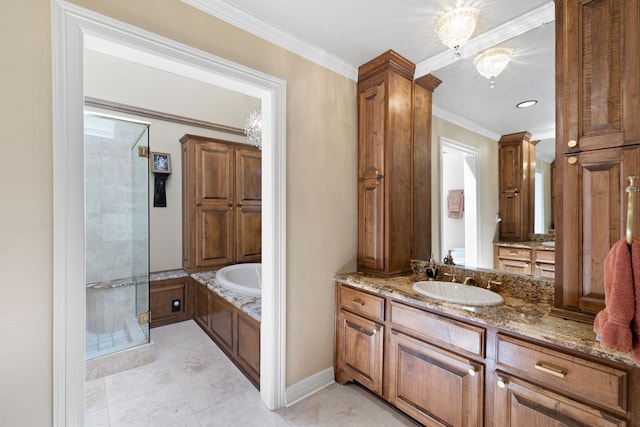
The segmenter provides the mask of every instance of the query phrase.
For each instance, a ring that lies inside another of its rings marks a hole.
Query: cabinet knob
[[[468,372],[470,376],[475,376],[477,373],[477,367],[473,365],[470,365]]]
[[[499,376],[497,380],[497,384],[499,388],[505,388],[508,382],[508,381],[505,377]]]
[[[576,164],[578,160],[577,157],[573,156],[571,157],[569,157],[568,160],[567,160],[570,165],[572,165]]]
[[[577,146],[577,141],[572,139],[568,141],[568,147],[573,148]]]

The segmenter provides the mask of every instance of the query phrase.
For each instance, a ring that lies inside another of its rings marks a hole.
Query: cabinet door
[[[261,204],[250,204],[248,203],[236,208],[236,260],[240,262],[259,262],[261,259],[261,245],[262,241],[261,228]]]
[[[594,408],[564,397],[530,383],[514,378],[510,378],[496,371],[495,406],[495,420],[494,425],[498,427],[508,427],[570,426],[599,427],[622,427],[627,425],[625,421]]]
[[[369,179],[376,178],[385,173],[384,157],[385,147],[385,126],[387,102],[386,97],[386,84],[382,77],[380,76],[367,83],[366,87],[361,89],[359,96],[359,101],[358,105],[359,109],[359,158],[358,163],[359,171],[358,175],[360,179]]]
[[[561,268],[556,268],[556,304],[577,311],[594,314],[604,307],[604,260],[612,245],[624,235],[626,227],[627,176],[640,172],[640,148],[617,148],[580,153],[563,159],[562,200],[564,207],[561,216],[561,231],[562,239],[559,243],[562,249]],[[639,215],[635,215],[634,225],[635,231],[640,226]]]
[[[353,379],[378,394],[382,395],[382,386],[384,327],[382,325],[341,310],[338,315],[337,336],[337,381],[343,383]]]
[[[358,266],[373,270],[381,271],[384,270],[385,227],[384,218],[384,179],[370,179],[359,181],[358,201],[359,219],[358,228]]]
[[[196,287],[195,295],[196,299],[195,316],[195,320],[201,327],[207,331],[211,330],[210,329],[209,322],[210,300],[209,292],[206,286],[200,284],[196,284],[195,289]]]
[[[234,197],[234,188],[233,184],[234,170],[234,153],[232,148],[226,145],[210,142],[201,142],[195,145],[195,159],[196,205],[212,205],[226,206],[233,205]]]
[[[219,297],[216,295],[211,298],[209,322],[211,331],[217,342],[220,346],[225,348],[229,353],[233,353],[234,339],[234,311],[232,307]]]
[[[202,206],[196,208],[196,222],[198,229],[195,237],[199,240],[196,245],[196,266],[200,268],[205,267],[213,267],[233,263],[234,257],[234,245],[235,241],[233,208],[226,206]]]
[[[430,345],[392,330],[390,339],[389,362],[389,401],[400,409],[426,425],[433,426],[446,426],[467,427],[483,425],[484,366],[465,358]]]

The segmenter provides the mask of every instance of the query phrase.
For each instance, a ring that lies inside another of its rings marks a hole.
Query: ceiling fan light
[[[448,47],[455,50],[459,58],[458,48],[470,38],[475,30],[478,18],[478,10],[473,8],[462,7],[451,11],[440,17],[436,24],[436,32],[441,41]]]
[[[491,87],[495,86],[495,79],[507,66],[512,55],[512,50],[507,48],[492,48],[478,55],[474,61],[477,71],[483,76],[491,81]]]

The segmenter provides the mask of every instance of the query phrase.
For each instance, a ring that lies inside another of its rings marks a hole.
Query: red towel
[[[625,238],[623,238],[614,244],[605,259],[604,270],[605,308],[597,314],[594,324],[594,332],[600,335],[601,346],[614,350],[626,353],[630,352],[632,348],[632,321],[636,325],[640,320],[640,316],[635,316],[636,308],[635,296],[640,285],[640,270],[634,275],[634,267],[640,268],[640,241],[633,238],[631,252]],[[640,356],[640,344],[636,346]],[[634,282],[638,282],[639,286],[634,286]],[[635,322],[634,317],[638,318]]]

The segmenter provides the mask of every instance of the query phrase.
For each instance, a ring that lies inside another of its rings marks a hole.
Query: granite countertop
[[[549,245],[549,243],[542,241],[531,240],[533,241],[501,241],[493,243],[499,246],[507,247],[520,248],[530,249],[534,248],[538,250],[544,250],[555,251],[555,241],[553,245]]]
[[[380,295],[392,298],[397,301],[404,302],[482,325],[487,325],[569,349],[575,350],[590,355],[634,366],[631,356],[603,348],[597,340],[590,324],[564,319],[550,315],[552,304],[542,301],[530,302],[524,299],[513,297],[511,293],[503,291],[498,292],[505,300],[503,305],[488,307],[466,307],[429,298],[414,291],[412,287],[415,280],[424,280],[413,274],[389,278],[374,277],[358,273],[342,273],[334,276],[335,281]]]

